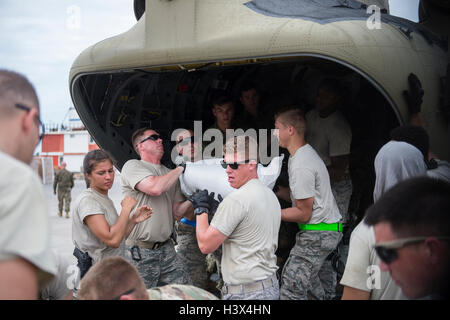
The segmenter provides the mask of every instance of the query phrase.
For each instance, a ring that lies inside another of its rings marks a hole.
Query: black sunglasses
[[[194,140],[194,136],[190,136],[178,141],[176,145],[185,146],[190,143],[194,143],[195,139]]]
[[[163,138],[159,135],[157,134],[153,134],[149,136],[140,141],[139,143],[142,143],[148,140],[157,141],[158,139],[162,139]]]
[[[229,165],[231,169],[234,170],[238,169],[239,165],[242,164],[248,163],[252,160],[247,159],[249,160],[245,160],[240,162],[226,163],[223,159],[221,162],[222,167],[226,170]]]
[[[389,264],[396,260],[398,258],[398,254],[397,249],[410,245],[424,242],[424,241],[430,237],[409,237],[411,238],[398,239],[396,240],[377,243],[374,248],[375,248],[376,252],[379,257],[384,263]],[[449,240],[449,237],[435,237],[442,240]]]
[[[35,118],[38,120],[39,126],[39,141],[41,141],[42,140],[44,135],[45,135],[45,128],[42,122],[39,117]],[[15,106],[17,108],[23,110],[27,112],[30,112],[31,110],[31,108],[21,104],[16,103]]]

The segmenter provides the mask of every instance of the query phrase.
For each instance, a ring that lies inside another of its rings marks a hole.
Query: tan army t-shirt
[[[235,191],[229,194],[219,206],[210,225],[228,237],[222,244],[222,273],[224,281],[227,285],[235,285],[253,282],[266,279],[274,274],[278,268],[276,263],[277,259],[275,253],[278,243],[278,234],[281,221],[281,207],[275,194],[258,179],[252,179]]]
[[[315,150],[308,144],[306,144],[298,149],[293,156],[289,156],[288,164],[289,184],[291,192],[291,197],[292,205],[294,208],[296,199],[300,200],[314,197],[312,214],[308,224],[329,223],[335,223],[341,221],[341,216],[332,192],[328,172],[324,163],[320,158]]]
[[[77,198],[74,203],[72,210],[73,223],[72,224],[72,237],[74,245],[80,250],[84,252],[88,252],[89,256],[93,259],[93,265],[101,259],[108,256],[125,256],[125,240],[122,241],[118,248],[109,247],[100,240],[90,229],[87,225],[84,220],[87,216],[99,214],[103,215],[110,226],[114,225],[119,217],[113,202],[109,197],[98,192],[90,188],[88,188],[81,193]]]
[[[369,226],[361,221],[353,231],[351,235],[348,257],[346,262],[346,266],[340,284],[346,286],[369,292],[371,300],[403,300],[407,299],[403,294],[400,287],[398,287],[390,276],[388,272],[381,271],[380,266],[381,259],[377,256],[374,246],[375,244],[375,236],[373,226]]]
[[[331,164],[330,156],[331,157],[346,155],[350,154],[350,149],[352,137],[351,129],[347,121],[340,111],[338,110],[325,118],[321,118],[316,108],[307,113],[306,118],[307,127],[306,134],[306,140],[316,151],[324,162],[327,167]]]
[[[44,287],[56,273],[57,269],[50,247],[50,225],[48,215],[48,210],[41,181],[28,165],[0,151],[0,261],[21,257],[37,267],[39,286]]]
[[[154,212],[150,218],[143,222],[135,226],[128,238],[130,240],[138,240],[146,242],[162,242],[168,240],[173,231],[173,227],[174,221],[172,211],[172,207],[175,202],[185,201],[181,191],[179,180],[176,181],[170,189],[159,196],[152,196],[135,189],[136,185],[142,180],[150,176],[162,176],[167,174],[170,170],[163,165],[158,165],[145,161],[132,159],[126,162],[122,169],[121,176],[123,196],[131,196],[137,200],[136,208],[143,205],[147,205],[151,207]],[[126,244],[131,244],[129,240]]]

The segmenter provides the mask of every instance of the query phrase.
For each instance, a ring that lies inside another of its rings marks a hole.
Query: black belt
[[[136,261],[140,261],[142,259],[140,251],[140,248],[142,248],[154,250],[158,249],[164,245],[164,244],[170,240],[170,238],[166,240],[161,242],[146,242],[138,240],[134,241],[134,244],[130,249],[132,259]]]

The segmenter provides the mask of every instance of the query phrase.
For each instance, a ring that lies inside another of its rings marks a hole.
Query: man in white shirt
[[[279,299],[279,286],[276,274],[277,269],[275,252],[277,248],[281,209],[275,194],[258,179],[257,168],[257,143],[253,138],[245,136],[231,138],[225,145],[223,166],[226,171],[230,185],[238,190],[231,192],[220,204],[209,226],[208,219],[208,212],[213,211],[214,203],[213,194],[209,195],[206,189],[193,195],[192,199],[197,225],[196,233],[200,250],[204,253],[211,253],[222,244],[222,275],[225,284],[222,288],[222,300],[242,300],[246,299],[273,300]]]
[[[29,166],[33,156],[33,152],[43,135],[43,128],[39,116],[39,104],[37,96],[33,87],[25,77],[17,73],[4,70],[0,70],[0,161],[1,165],[0,170],[0,299],[36,299],[38,295],[38,289],[44,287],[56,273],[56,266],[50,248],[50,227],[42,184],[37,175]]]
[[[281,213],[281,220],[289,222],[297,222],[300,229],[296,236],[296,243],[292,250],[283,270],[281,280],[280,299],[298,300],[315,299],[333,299],[335,295],[336,281],[336,274],[328,257],[337,246],[342,237],[342,224],[339,223],[341,216],[331,190],[329,175],[324,163],[316,152],[305,140],[305,121],[302,111],[298,109],[292,109],[278,113],[275,118],[275,126],[280,146],[287,149],[290,154],[288,165],[290,192],[292,207],[283,209]]]
[[[316,107],[306,114],[306,141],[311,145],[321,158],[325,164],[329,174],[332,191],[343,219],[342,224],[345,226],[352,221],[348,215],[348,209],[352,192],[352,184],[349,171],[349,159],[352,136],[351,128],[343,115],[339,110],[341,103],[342,90],[338,81],[327,77],[320,84],[317,91],[316,102]]]

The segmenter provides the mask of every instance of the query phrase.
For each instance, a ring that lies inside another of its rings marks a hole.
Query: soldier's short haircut
[[[39,104],[37,95],[33,86],[26,77],[18,73],[11,71],[0,69],[0,111],[3,115],[7,115],[11,114],[17,110],[14,106],[17,103],[31,103],[31,105],[26,105],[29,107],[35,107],[39,108]]]
[[[136,299],[148,300],[148,296],[144,282],[135,267],[129,263],[126,259],[118,256],[108,257],[102,259],[89,269],[83,278],[80,283],[80,289],[78,292],[78,300],[110,300],[118,297],[128,291],[133,290],[132,293]]]
[[[242,95],[242,93],[248,91],[252,89],[255,89],[258,93],[259,89],[256,83],[252,80],[245,80],[247,81],[243,82],[240,88],[240,95]]]
[[[296,106],[292,106],[281,110],[275,115],[275,122],[277,120],[285,126],[293,126],[296,131],[299,135],[304,135],[306,130],[306,122],[303,110]]]
[[[429,177],[418,177],[406,180],[399,183],[386,192],[380,199],[367,210],[365,220],[368,225],[374,225],[382,222],[386,222],[390,224],[392,229],[396,235],[404,237],[415,236],[450,236],[450,184],[445,181]]]
[[[221,106],[221,105],[230,103],[234,105],[233,102],[233,100],[229,94],[225,92],[216,92],[213,96],[212,101],[212,105],[213,109],[215,106]]]
[[[138,144],[144,137],[145,131],[150,130],[152,128],[144,127],[135,131],[132,136],[131,140],[133,147],[138,155],[139,155]]]
[[[224,155],[229,154],[236,154],[242,156],[246,160],[254,160],[258,163],[258,145],[255,139],[249,136],[243,135],[235,136],[227,140],[223,147],[223,151]]]

